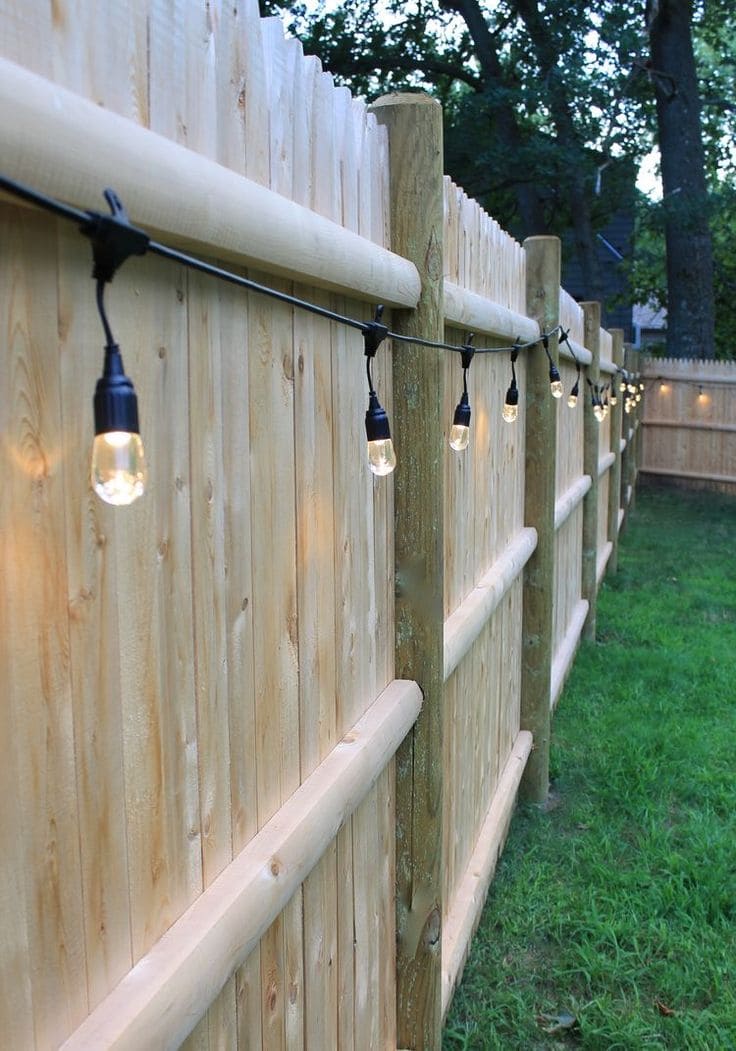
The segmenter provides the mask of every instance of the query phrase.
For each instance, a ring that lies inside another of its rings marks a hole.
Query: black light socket
[[[377,441],[391,439],[388,415],[380,404],[376,393],[373,390],[369,395],[369,406],[365,417],[366,435],[368,441]]]
[[[139,425],[137,398],[132,381],[124,374],[122,358],[117,344],[109,344],[105,349],[105,361],[103,374],[97,382],[94,397],[95,435],[112,432],[125,432],[138,434],[140,430]]]
[[[471,416],[471,410],[467,393],[463,391],[460,401],[455,410],[453,421],[453,425],[457,425],[469,427]]]

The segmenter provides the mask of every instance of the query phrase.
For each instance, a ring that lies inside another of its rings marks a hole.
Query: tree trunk
[[[664,202],[668,298],[667,351],[669,356],[687,358],[714,358],[714,306],[712,250],[703,146],[700,121],[700,102],[691,35],[692,0],[648,0],[646,13],[651,55],[650,76],[656,88],[657,119]]]

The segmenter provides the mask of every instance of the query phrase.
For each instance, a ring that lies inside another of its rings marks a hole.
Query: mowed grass
[[[443,1050],[552,1051],[556,1049],[718,1051],[736,1050],[736,497],[643,489],[622,541],[618,575],[606,579],[599,595],[597,642],[582,644],[553,721],[552,797],[548,809],[519,808],[444,1030]]]

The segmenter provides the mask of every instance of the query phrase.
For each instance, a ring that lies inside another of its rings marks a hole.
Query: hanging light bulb
[[[375,390],[370,390],[369,395],[369,405],[365,419],[369,465],[372,472],[378,476],[384,476],[390,474],[396,468],[396,458],[390,431],[388,416],[380,404]]]
[[[126,211],[116,193],[108,188],[104,194],[111,211],[110,216],[90,213],[90,222],[81,227],[81,232],[91,239],[94,263],[93,276],[96,282],[96,301],[105,336],[105,355],[103,373],[97,383],[93,400],[95,424],[91,463],[91,483],[98,496],[107,503],[117,506],[129,505],[143,495],[147,481],[147,469],[139,425],[137,397],[131,380],[125,375],[120,349],[114,339],[104,306],[104,288],[129,256],[145,254],[149,243],[148,235],[131,225]]]
[[[376,476],[384,476],[392,473],[396,466],[396,458],[387,414],[381,405],[373,386],[371,365],[379,346],[388,334],[388,327],[380,323],[384,307],[380,305],[376,308],[374,321],[367,323],[363,329],[367,374],[369,389],[369,404],[365,419],[369,468]]]
[[[92,453],[91,480],[94,490],[103,501],[116,506],[129,505],[143,495],[147,480],[147,471],[142,440],[139,431],[137,398],[132,382],[124,373],[119,347],[113,343],[106,345],[104,371],[97,383],[94,398],[95,434]]]
[[[517,385],[513,380],[506,394],[505,401],[502,413],[504,420],[509,423],[515,422],[518,418],[518,403],[519,397]]]
[[[615,383],[615,379],[611,384],[610,404],[612,407],[617,405],[618,400],[618,396]]]
[[[475,351],[472,345],[473,336],[471,332],[462,348],[461,357],[463,372],[463,391],[459,402],[455,410],[449,441],[450,447],[455,451],[460,452],[466,449],[469,443],[471,411],[469,401],[467,386],[467,374]]]
[[[518,417],[518,409],[519,395],[516,378],[515,369],[515,365],[520,348],[516,344],[511,354],[512,379],[506,394],[502,414],[504,421],[511,423],[515,422]]]
[[[567,400],[567,403],[570,408],[575,408],[577,404],[579,395],[580,372],[581,372],[579,363],[576,358],[576,368],[577,370],[575,383],[571,390]],[[566,334],[563,329],[563,333],[566,339]]]
[[[463,392],[454,413],[453,423],[450,434],[449,443],[452,449],[459,452],[465,450],[469,444],[469,428],[471,413],[468,396],[467,392]]]
[[[549,362],[549,370],[550,392],[555,399],[560,399],[563,395],[563,388],[559,371],[549,352],[549,340],[547,334],[542,337],[543,346]]]

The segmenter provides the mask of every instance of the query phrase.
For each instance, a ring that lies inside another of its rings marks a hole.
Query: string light
[[[96,493],[104,502],[117,506],[130,505],[145,493],[147,471],[143,444],[140,434],[137,398],[133,384],[125,374],[119,347],[114,339],[104,306],[104,288],[128,256],[145,254],[148,242],[147,234],[133,227],[121,202],[113,191],[105,190],[105,196],[111,211],[110,216],[96,215],[84,231],[91,239],[94,263],[93,276],[96,282],[96,301],[106,340],[103,374],[97,382],[93,401],[95,429],[91,461],[91,482]]]
[[[365,419],[369,467],[376,476],[384,476],[392,473],[396,466],[396,458],[387,414],[379,402],[372,380],[372,362],[378,348],[388,334],[388,327],[382,324],[383,306],[379,305],[376,309],[374,321],[367,324],[363,331],[364,338],[367,374],[369,389],[369,403]]]
[[[474,337],[471,332],[468,337],[462,351],[463,389],[460,400],[455,410],[449,441],[450,447],[455,451],[460,452],[466,449],[469,443],[469,430],[471,415],[467,386],[467,373],[474,355],[474,349],[471,344]]]
[[[511,383],[506,393],[502,414],[504,420],[509,423],[515,422],[518,417],[518,408],[519,394],[517,384],[515,369],[515,364],[517,360],[520,348],[518,344],[511,350],[510,361],[511,359],[512,376]]]
[[[601,398],[601,388],[597,385],[592,383],[591,379],[585,378],[591,391],[591,404],[593,413],[596,419],[599,423],[603,421],[606,414]]]
[[[463,393],[454,414],[450,442],[453,449],[460,451],[468,446],[471,413],[467,389],[467,371],[473,355],[481,353],[511,353],[512,379],[504,401],[503,417],[508,423],[517,420],[519,396],[515,368],[519,352],[542,343],[549,362],[550,392],[557,399],[564,394],[559,371],[549,352],[549,338],[558,334],[561,341],[567,342],[577,367],[576,381],[567,400],[571,408],[577,404],[581,369],[566,330],[560,325],[525,343],[517,342],[511,347],[471,347],[471,336],[465,345],[456,345],[393,332],[381,323],[383,308],[378,306],[374,320],[366,323],[261,284],[152,240],[144,231],[132,226],[118,197],[109,189],[105,193],[112,215],[81,211],[0,174],[0,189],[72,222],[92,241],[97,287],[97,303],[106,337],[104,370],[94,394],[95,430],[92,477],[95,490],[107,502],[118,504],[131,503],[145,491],[147,472],[139,426],[137,400],[133,384],[125,374],[119,347],[115,342],[104,309],[104,286],[129,255],[149,253],[362,332],[364,338],[370,401],[365,419],[370,468],[377,476],[392,473],[396,460],[387,413],[381,406],[372,382],[372,360],[383,339],[461,353],[463,366]],[[619,370],[626,378],[632,402],[642,394],[624,370]],[[592,406],[605,414],[609,406],[597,390]],[[616,404],[614,386],[610,404]],[[627,397],[626,412],[631,408]]]
[[[547,335],[542,335],[542,342],[549,364],[550,392],[555,399],[560,399],[563,395],[563,388],[558,367],[553,360],[550,354],[549,347],[549,343]]]
[[[567,403],[570,408],[575,408],[577,404],[579,395],[579,387],[581,371],[580,364],[576,358],[576,380],[568,396]]]

